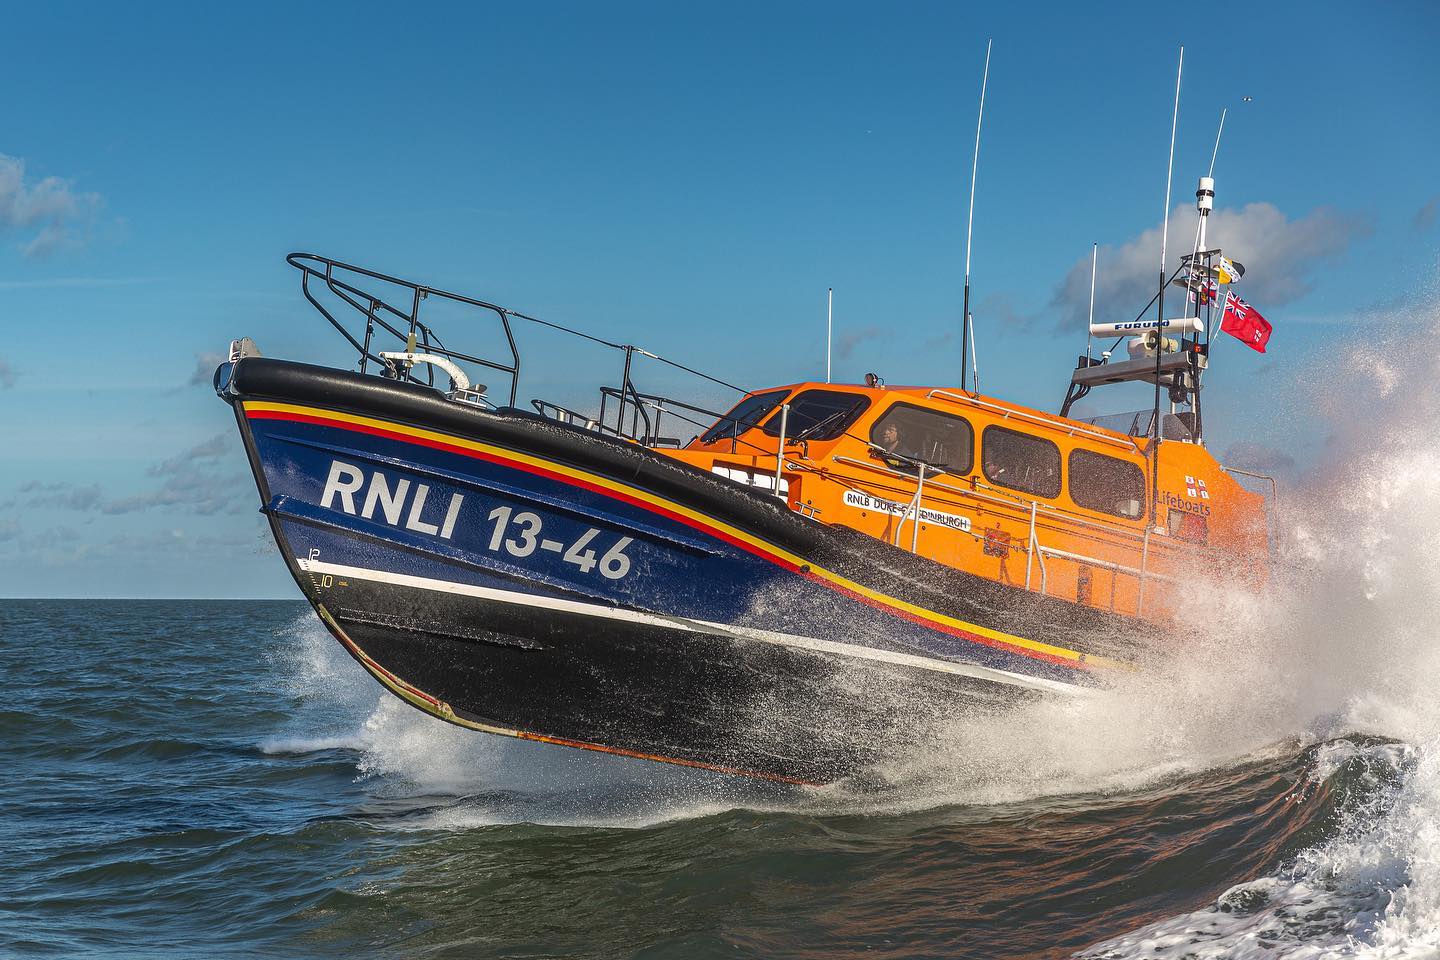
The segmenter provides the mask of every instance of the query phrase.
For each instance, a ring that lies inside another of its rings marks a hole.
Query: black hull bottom
[[[892,756],[925,737],[926,718],[1016,702],[1027,695],[1011,686],[894,663],[876,663],[755,640],[647,623],[626,622],[353,580],[336,596],[326,596],[323,611],[337,637],[378,679],[415,706],[456,723],[496,733],[797,783],[820,785]]]

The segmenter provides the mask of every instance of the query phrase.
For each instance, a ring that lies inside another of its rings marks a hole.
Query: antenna
[[[826,347],[826,384],[831,383],[831,350],[833,322],[833,288],[828,288],[827,303],[827,324]]]
[[[972,371],[974,376],[974,389],[978,394],[979,388],[978,365],[978,354],[975,348],[973,323],[969,328],[969,348],[972,367]]]
[[[962,331],[962,363],[961,390],[965,390],[967,386],[967,368],[975,352],[973,346],[973,323],[970,311],[970,276],[975,188],[978,169],[978,155],[985,98],[988,84],[988,70],[993,38],[987,40],[987,46],[976,131],[968,214]],[[974,358],[976,386],[978,391],[978,357]]]
[[[1173,175],[1174,147],[1178,122],[1178,107],[1183,69],[1183,44],[1179,53],[1170,139],[1162,234],[1162,244],[1158,295],[1157,300],[1156,358],[1154,415],[1152,419],[1152,436],[1156,447],[1161,440],[1160,417],[1161,391],[1160,377],[1163,356],[1164,298],[1167,275],[1168,241],[1168,225]],[[1158,469],[1158,458],[1155,463]]]
[[[1198,192],[1196,198],[1206,201],[1200,210],[1200,220],[1197,246],[1197,250],[1207,246],[1206,235],[1206,227],[1208,220],[1208,213],[1213,206],[1214,188],[1214,169],[1228,109],[1223,107],[1211,160],[1207,176],[1200,184],[1200,192],[1208,191],[1203,199]]]
[[[1092,243],[1092,272],[1090,289],[1089,316],[1087,324],[1087,363],[1091,359],[1093,336],[1093,329],[1094,303],[1098,257],[1098,243]]]
[[[1157,303],[1155,389],[1152,422],[1152,441],[1150,445],[1151,473],[1150,523],[1153,527],[1158,520],[1158,454],[1162,436],[1161,423],[1161,366],[1164,354],[1164,297],[1167,278],[1166,265],[1168,254],[1168,225],[1173,171],[1174,147],[1178,122],[1178,108],[1183,70],[1183,44],[1179,51],[1167,171],[1159,284]]]
[[[1212,152],[1212,159],[1207,176],[1213,179],[1214,169],[1224,125],[1228,108],[1222,108],[1222,112],[1214,148]]]

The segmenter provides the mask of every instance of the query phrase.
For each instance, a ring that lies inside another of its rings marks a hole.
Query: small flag
[[[1187,301],[1194,304],[1198,295],[1199,302],[1203,304],[1208,303],[1218,295],[1218,289],[1215,280],[1187,272],[1178,275],[1172,283],[1188,289]]]
[[[1187,263],[1185,273],[1175,281],[1182,285],[1189,283],[1194,284],[1204,279],[1217,280],[1220,284],[1227,285],[1238,282],[1245,274],[1245,268],[1243,264],[1221,256],[1217,258],[1208,268],[1198,260],[1192,262],[1188,255],[1181,259]]]
[[[1214,269],[1221,284],[1231,284],[1242,278],[1245,272],[1245,268],[1243,264],[1228,259],[1222,256]]]
[[[1272,331],[1272,325],[1257,311],[1245,301],[1234,294],[1227,294],[1221,327],[1222,331],[1235,337],[1256,351],[1265,353],[1267,344]]]

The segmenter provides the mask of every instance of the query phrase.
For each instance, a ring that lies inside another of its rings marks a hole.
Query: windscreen
[[[718,421],[702,435],[701,442],[707,444],[726,439],[732,439],[757,424],[778,405],[788,395],[788,391],[780,390],[750,396],[744,399]]]
[[[791,402],[785,427],[787,438],[798,440],[831,440],[841,436],[869,405],[869,399],[863,395],[831,390],[810,390],[801,393]],[[765,424],[763,430],[769,436],[779,437],[781,417],[777,411]]]

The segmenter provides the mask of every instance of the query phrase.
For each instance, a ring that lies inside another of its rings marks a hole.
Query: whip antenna
[[[827,297],[827,324],[826,347],[826,383],[831,383],[831,353],[833,318],[833,288],[828,288]]]
[[[1208,173],[1207,175],[1213,179],[1214,169],[1224,125],[1228,108],[1222,108],[1222,112],[1214,148],[1212,152],[1212,158]]]
[[[1089,311],[1089,316],[1087,324],[1087,362],[1091,359],[1093,336],[1095,284],[1098,260],[1098,243],[1092,243],[1092,272],[1090,288]]]
[[[978,155],[983,114],[988,78],[988,69],[993,38],[987,40],[987,47],[980,100],[972,165],[967,233],[962,332],[962,365],[961,390],[965,390],[967,386],[967,368],[973,360],[975,367],[976,390],[978,390],[978,358],[974,356],[972,320],[970,309],[970,285],[971,251],[973,232],[973,218],[976,178],[978,170]]]
[[[1161,388],[1160,380],[1163,355],[1164,307],[1164,296],[1167,277],[1166,266],[1168,254],[1168,227],[1173,171],[1174,147],[1178,122],[1178,107],[1183,69],[1183,44],[1179,53],[1170,139],[1162,233],[1162,243],[1159,285],[1157,301],[1155,396],[1152,424],[1152,437],[1157,447],[1161,437],[1160,420]],[[1158,469],[1158,458],[1155,463]]]
[[[1153,527],[1158,519],[1158,456],[1161,439],[1161,379],[1164,350],[1164,295],[1167,278],[1166,263],[1168,252],[1168,226],[1173,170],[1174,146],[1178,121],[1178,108],[1183,70],[1183,45],[1180,45],[1172,119],[1162,233],[1162,244],[1157,308],[1158,312],[1155,333],[1155,390],[1151,429],[1152,437],[1149,453],[1151,464],[1151,484],[1150,523]]]

